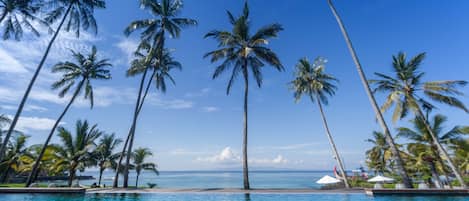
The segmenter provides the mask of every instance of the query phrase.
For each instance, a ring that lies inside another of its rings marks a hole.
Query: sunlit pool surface
[[[418,197],[396,196],[384,196],[372,197],[361,194],[252,194],[248,195],[242,194],[199,194],[183,193],[179,194],[165,193],[160,193],[156,194],[87,194],[83,195],[51,194],[0,194],[0,200],[3,201],[469,201],[469,197],[461,197],[451,196],[447,197],[441,196],[426,196]]]

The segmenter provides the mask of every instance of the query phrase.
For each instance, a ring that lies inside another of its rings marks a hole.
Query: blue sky
[[[364,163],[364,153],[371,145],[365,142],[373,130],[379,130],[350,56],[338,27],[325,1],[296,0],[291,1],[250,0],[252,27],[256,29],[263,25],[275,22],[281,23],[285,28],[276,39],[271,41],[270,46],[278,55],[286,68],[286,72],[278,72],[268,68],[264,68],[264,86],[260,89],[252,85],[250,95],[249,154],[251,166],[264,169],[279,168],[310,170],[332,169],[334,162],[316,106],[305,99],[296,105],[287,85],[293,78],[293,68],[300,57],[307,57],[312,60],[319,55],[328,58],[327,71],[340,79],[338,91],[325,109],[328,120],[339,150],[344,158],[347,169],[353,169]],[[216,48],[216,42],[202,37],[209,31],[215,29],[230,29],[225,10],[239,14],[242,8],[242,0],[186,0],[182,15],[199,20],[199,26],[185,29],[179,40],[169,39],[168,47],[175,50],[174,55],[183,65],[183,71],[173,73],[178,85],[170,87],[165,95],[153,90],[140,116],[135,143],[137,147],[150,147],[155,153],[154,161],[158,163],[162,170],[198,170],[239,168],[242,138],[242,82],[238,81],[228,97],[225,92],[228,75],[212,81],[211,76],[215,65],[202,58],[203,54]],[[426,73],[426,80],[469,79],[467,60],[469,53],[469,2],[460,0],[451,2],[406,0],[395,1],[373,0],[351,2],[342,0],[336,0],[335,4],[345,23],[367,75],[373,79],[373,72],[390,73],[391,55],[403,50],[411,56],[421,52],[428,52],[422,68]],[[110,58],[114,66],[112,70],[113,79],[106,82],[95,82],[95,108],[91,111],[83,100],[78,101],[63,120],[63,126],[71,128],[77,119],[87,119],[92,123],[97,123],[101,129],[124,138],[130,126],[138,79],[124,77],[130,55],[138,39],[137,33],[127,39],[123,34],[123,30],[132,20],[148,18],[148,13],[139,9],[137,1],[107,1],[107,9],[95,11],[100,33],[96,36],[85,33],[78,40],[70,33],[61,33],[31,95],[18,128],[31,136],[30,144],[43,143],[49,128],[63,108],[67,98],[59,99],[56,92],[50,90],[50,84],[59,76],[50,73],[50,66],[59,61],[71,59],[68,49],[88,52],[93,44],[97,46],[101,57]],[[50,36],[45,34],[40,38],[26,37],[23,42],[7,41],[0,42],[0,113],[12,115]],[[440,111],[449,117],[448,127],[469,122],[469,115],[440,105]],[[405,120],[395,125],[388,121],[390,126],[408,125]],[[383,102],[383,95],[377,95],[379,102]],[[468,105],[467,96],[462,99]]]

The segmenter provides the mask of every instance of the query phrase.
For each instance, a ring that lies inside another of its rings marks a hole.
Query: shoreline
[[[222,194],[226,193],[235,194],[251,194],[249,193],[258,194],[365,194],[365,190],[361,188],[351,189],[336,189],[328,190],[300,188],[296,189],[283,188],[261,189],[254,189],[246,190],[239,188],[190,188],[186,189],[168,188],[152,188],[130,189],[116,188],[102,189],[96,188],[98,189],[87,189],[85,193],[96,194],[108,194],[131,193],[137,193],[141,194],[150,193],[207,193]]]

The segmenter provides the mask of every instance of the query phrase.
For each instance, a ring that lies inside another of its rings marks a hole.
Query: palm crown
[[[250,28],[249,17],[249,10],[247,2],[245,2],[243,13],[239,18],[235,18],[228,10],[227,12],[229,20],[233,27],[231,31],[225,31],[215,30],[210,32],[205,35],[205,39],[209,37],[215,39],[218,43],[219,49],[206,53],[203,57],[210,57],[212,63],[220,60],[224,61],[218,66],[213,74],[214,79],[224,72],[232,68],[232,73],[227,86],[227,94],[229,94],[231,87],[239,73],[242,73],[246,80],[248,76],[248,68],[250,69],[259,87],[262,85],[262,77],[261,68],[265,66],[265,62],[280,71],[283,71],[283,67],[279,59],[275,53],[267,47],[270,38],[277,37],[278,33],[283,30],[282,26],[276,23],[265,26],[261,28],[252,36],[249,32]]]
[[[157,168],[156,164],[149,162],[145,162],[145,160],[149,157],[153,155],[153,153],[147,148],[138,148],[134,150],[133,157],[135,168],[135,169],[139,175],[142,170],[150,170],[158,174]]]
[[[424,96],[434,101],[442,103],[459,108],[469,113],[469,111],[462,102],[454,96],[464,94],[458,90],[458,87],[466,85],[467,81],[457,80],[435,81],[430,81],[426,82],[422,81],[424,73],[419,71],[419,68],[422,62],[425,57],[425,53],[421,53],[407,61],[405,53],[400,52],[397,56],[393,56],[393,65],[392,65],[395,75],[394,77],[379,73],[374,73],[381,79],[377,80],[370,80],[370,82],[376,85],[375,91],[384,92],[388,92],[389,93],[384,104],[382,105],[381,110],[385,111],[394,105],[393,120],[394,122],[405,117],[410,109],[414,111],[418,110],[420,104],[423,108],[430,109],[434,108],[435,106],[425,100],[423,96],[418,92],[422,92]]]
[[[80,35],[80,27],[84,30],[92,29],[95,34],[97,33],[97,25],[96,21],[94,17],[94,8],[105,8],[105,0],[52,0],[47,3],[45,7],[49,7],[53,8],[52,11],[47,14],[44,20],[50,24],[55,22],[62,16],[65,14],[70,14],[67,16],[65,30],[68,31],[74,31],[77,37],[81,36]]]
[[[138,74],[142,73],[147,69],[153,70],[152,78],[155,84],[156,88],[164,93],[167,87],[166,80],[168,79],[171,83],[175,84],[175,80],[173,78],[170,73],[171,70],[176,69],[181,70],[183,66],[170,55],[170,50],[166,49],[163,50],[162,59],[158,59],[157,57],[151,57],[149,61],[147,60],[147,56],[144,52],[150,52],[148,44],[145,48],[141,46],[140,50],[135,53],[135,55],[137,58],[132,61],[131,66],[127,71],[127,76],[134,76]]]
[[[317,57],[312,65],[306,58],[300,59],[299,63],[296,66],[296,73],[295,71],[296,78],[290,84],[294,91],[294,96],[297,101],[301,98],[302,95],[308,95],[311,99],[313,101],[317,99],[326,104],[328,103],[327,97],[335,94],[336,87],[333,82],[337,82],[338,80],[332,76],[324,72],[325,68],[325,64],[327,61],[323,58]]]
[[[46,22],[40,19],[35,16],[36,12],[40,10],[40,2],[31,0],[2,0],[0,3],[0,24],[3,24],[3,39],[7,40],[13,37],[17,40],[20,40],[23,34],[23,29],[25,28],[31,31],[34,35],[39,36],[39,31],[33,26],[32,21],[36,21],[43,25],[47,24]]]
[[[72,55],[74,59],[77,63],[69,62],[71,61],[57,63],[52,69],[52,72],[56,73],[59,72],[63,74],[61,79],[53,83],[52,88],[55,89],[60,89],[59,96],[62,97],[74,86],[77,80],[79,80],[75,92],[77,94],[81,92],[83,85],[85,89],[84,99],[90,98],[91,108],[94,104],[93,91],[91,80],[96,79],[111,79],[110,71],[107,69],[112,66],[108,61],[108,59],[98,60],[97,55],[97,50],[94,45],[90,54],[86,56],[78,52],[72,51]]]
[[[137,30],[142,30],[141,35],[141,42],[144,43],[151,44],[151,47],[158,50],[163,50],[164,46],[164,35],[167,30],[171,37],[176,38],[180,36],[181,29],[188,26],[196,25],[198,21],[191,19],[178,17],[183,7],[183,4],[181,0],[161,0],[161,2],[158,0],[140,0],[140,6],[144,9],[148,10],[155,18],[140,20],[133,21],[123,32],[128,36],[133,32]],[[149,53],[153,55],[153,50]]]

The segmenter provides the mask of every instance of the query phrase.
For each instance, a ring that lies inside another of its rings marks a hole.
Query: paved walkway
[[[308,189],[254,189],[248,190],[232,188],[218,188],[196,189],[181,189],[155,188],[151,189],[149,188],[135,189],[130,188],[128,189],[118,188],[112,189],[114,188],[98,189],[87,189],[87,193],[261,193],[270,194],[275,193],[284,194],[288,193],[295,194],[311,194],[309,193],[318,194],[360,194],[365,193],[363,189],[340,189],[330,190]]]

